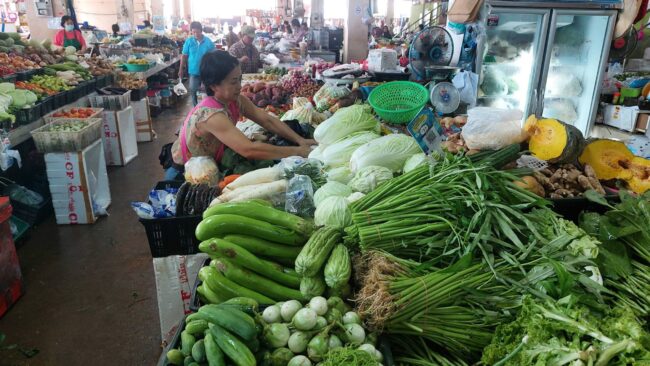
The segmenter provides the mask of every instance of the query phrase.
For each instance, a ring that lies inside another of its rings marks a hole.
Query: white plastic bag
[[[459,90],[460,96],[461,101],[467,104],[471,107],[475,106],[478,93],[478,75],[474,73],[467,71],[456,74],[452,80],[453,85]]]
[[[479,107],[468,110],[468,121],[462,130],[462,136],[466,144],[469,149],[488,150],[496,150],[514,143],[520,143],[525,140],[526,135],[521,126],[523,115],[521,111],[513,109],[502,109],[487,107]]]
[[[187,182],[194,185],[201,184],[206,184],[212,187],[216,186],[218,183],[218,168],[213,158],[205,156],[191,157],[185,164],[185,173],[184,175]]]
[[[184,95],[188,92],[182,81],[178,81],[180,82],[174,86],[173,89],[174,93],[179,96],[183,96]]]

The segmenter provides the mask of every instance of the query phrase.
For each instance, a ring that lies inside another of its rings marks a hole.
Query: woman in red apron
[[[80,30],[76,29],[74,22],[70,16],[66,15],[61,18],[61,25],[63,29],[56,33],[54,40],[54,45],[62,47],[67,47],[72,46],[78,51],[84,51],[86,47],[86,43]]]
[[[275,160],[290,156],[298,156],[307,157],[311,150],[311,146],[316,144],[315,140],[305,139],[297,134],[283,122],[254,105],[248,98],[240,94],[242,75],[238,60],[227,52],[216,50],[203,55],[200,67],[200,76],[208,96],[189,113],[182,126],[178,138],[172,146],[173,167],[166,169],[165,180],[179,179],[184,164],[193,156],[212,156],[219,163],[226,147],[247,159],[260,160]],[[298,146],[276,146],[260,142],[251,142],[235,125],[241,115],[255,122],[267,130],[288,140],[293,142]]]

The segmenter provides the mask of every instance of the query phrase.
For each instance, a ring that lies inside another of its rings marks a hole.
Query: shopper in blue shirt
[[[179,78],[182,80],[186,64],[187,65],[189,77],[189,91],[194,106],[198,105],[197,94],[201,84],[200,75],[200,65],[203,55],[214,49],[215,47],[212,41],[203,35],[203,31],[201,23],[197,22],[191,22],[190,29],[192,36],[187,39],[184,44],[180,63]]]

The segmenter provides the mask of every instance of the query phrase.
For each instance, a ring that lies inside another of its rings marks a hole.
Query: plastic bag
[[[313,99],[315,104],[318,111],[322,111],[327,110],[335,104],[341,98],[349,94],[350,90],[344,86],[339,86],[326,83],[315,93]]]
[[[314,188],[317,189],[321,186],[326,183],[323,171],[323,164],[320,160],[305,158],[295,156],[293,157],[283,158],[278,166],[283,172],[285,178],[290,179],[297,175],[305,175],[311,178]]]
[[[178,81],[180,82],[174,86],[173,89],[174,93],[179,96],[183,96],[184,95],[188,92],[182,81]]]
[[[468,110],[468,121],[462,130],[462,135],[469,149],[488,150],[496,150],[514,143],[520,143],[525,140],[526,135],[521,126],[523,115],[521,111],[513,109],[502,109],[487,107],[478,107]]]
[[[171,217],[175,216],[176,212],[176,196],[178,192],[178,189],[173,188],[169,188],[165,190],[152,190],[149,194],[149,203],[139,202],[132,202],[131,205],[138,216],[143,219],[149,219]]]
[[[478,75],[474,73],[467,71],[456,74],[452,80],[453,85],[459,90],[460,96],[461,101],[473,107],[476,104],[478,91]]]
[[[285,211],[302,217],[313,217],[315,210],[314,199],[313,201],[314,191],[311,178],[304,175],[296,175],[289,181],[286,193]]]
[[[9,196],[11,201],[17,201],[23,204],[34,207],[39,207],[44,200],[42,196],[38,193],[33,191],[10,180],[4,178],[0,180],[4,186],[3,195]]]
[[[190,158],[185,164],[185,180],[191,184],[206,184],[211,187],[217,186],[219,178],[217,166],[213,158],[204,156]]]

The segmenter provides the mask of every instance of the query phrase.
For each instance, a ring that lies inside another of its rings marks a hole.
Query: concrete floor
[[[130,202],[144,200],[148,192],[164,175],[157,158],[163,144],[173,141],[176,128],[182,121],[188,108],[187,99],[182,101],[183,107],[165,111],[154,120],[154,128],[158,135],[156,141],[138,144],[139,156],[125,167],[109,168],[109,175],[112,203],[108,210],[110,216],[102,218],[94,225],[58,226],[52,217],[31,232],[30,239],[18,250],[26,292],[0,321],[0,333],[7,335],[4,345],[17,344],[17,348],[0,350],[0,365],[154,365],[161,353],[157,298],[151,257],[145,232],[130,206]],[[39,350],[36,356],[28,358],[20,352],[19,348]]]

